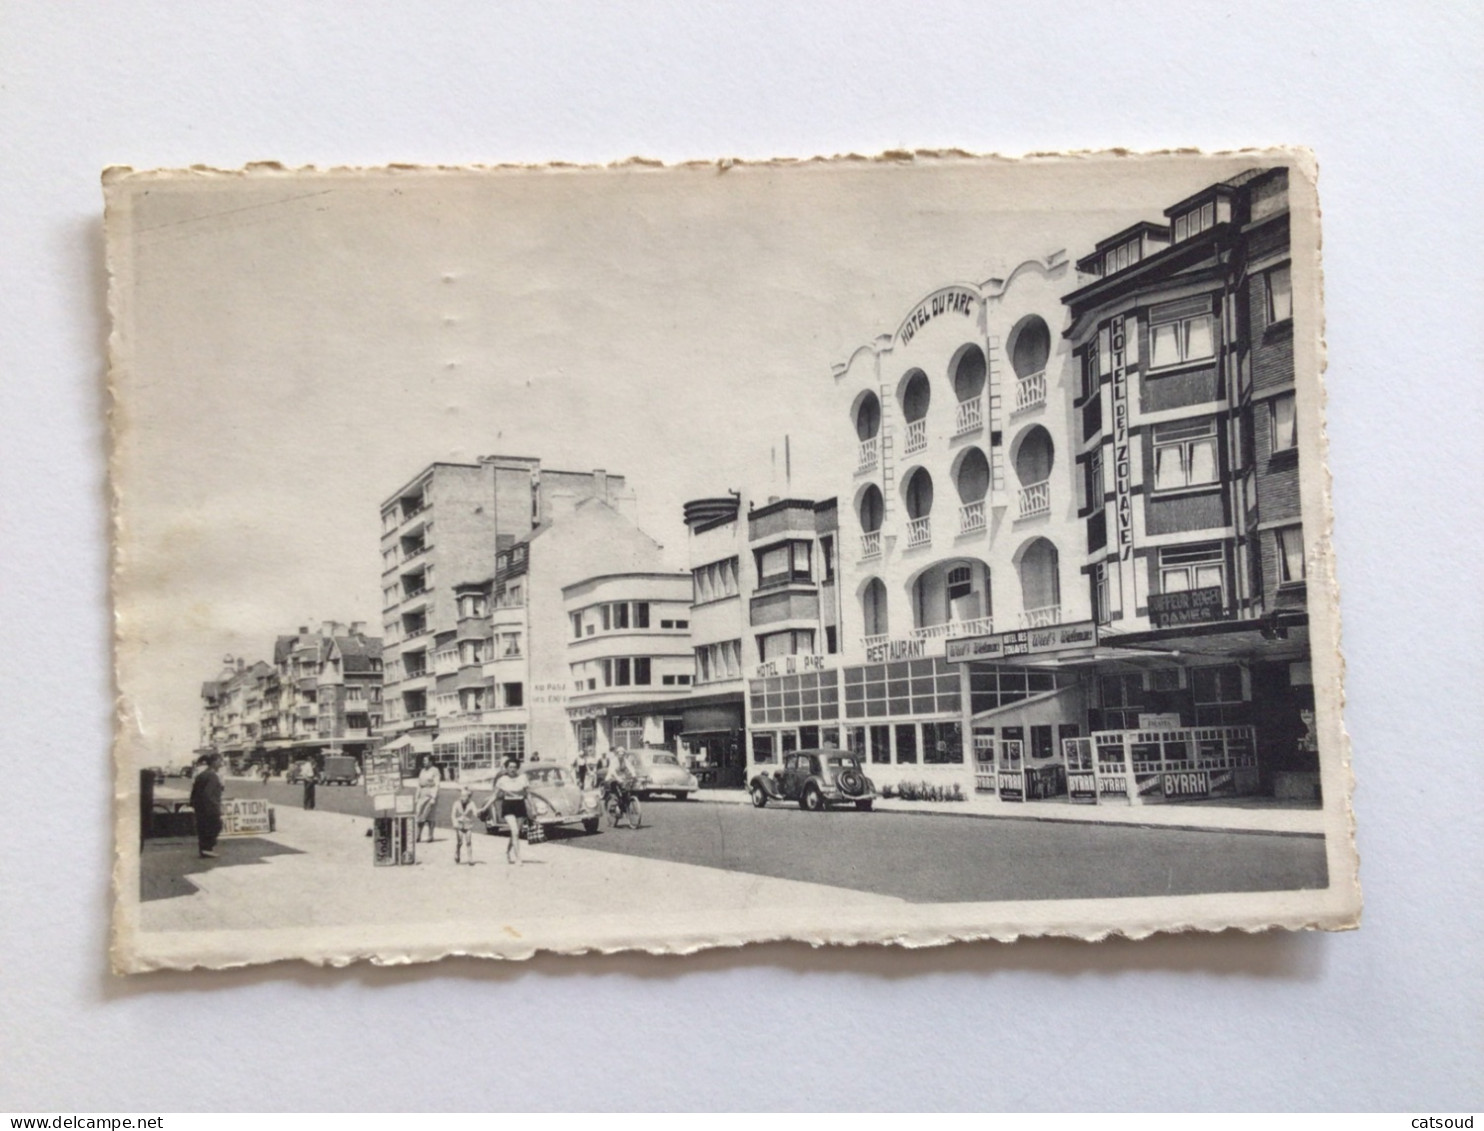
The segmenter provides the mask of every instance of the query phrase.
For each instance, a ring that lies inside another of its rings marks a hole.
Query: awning
[[[419,754],[432,752],[433,740],[431,733],[425,732],[412,732],[398,737],[386,740],[382,749],[388,752],[397,753],[408,753]]]

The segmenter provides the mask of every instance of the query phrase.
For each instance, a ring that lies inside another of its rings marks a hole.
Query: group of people
[[[529,795],[532,783],[523,766],[515,758],[507,758],[493,781],[493,794],[482,804],[475,804],[471,787],[462,785],[450,815],[455,835],[455,863],[474,865],[473,834],[477,824],[490,820],[502,822],[508,831],[507,862],[514,865],[522,864],[521,830],[530,816]],[[579,789],[608,788],[612,785],[627,790],[638,773],[632,757],[623,748],[616,748],[600,758],[587,748],[572,766]],[[422,842],[424,830],[430,843],[433,839],[438,793],[443,778],[430,758],[424,757],[417,780],[414,808],[417,841]],[[527,765],[540,764],[540,752],[533,752]]]

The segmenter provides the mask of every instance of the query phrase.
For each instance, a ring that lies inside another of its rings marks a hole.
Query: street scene
[[[502,222],[467,219],[486,260],[444,239],[416,184],[390,204],[371,178],[326,183],[323,220],[265,183],[151,183],[149,194],[127,194],[142,263],[177,261],[156,228],[232,260],[257,239],[356,229],[391,208],[410,228],[380,227],[361,284],[381,303],[418,294],[397,365],[423,365],[416,337],[446,353],[424,410],[413,382],[366,404],[405,405],[408,424],[368,458],[323,470],[325,489],[293,504],[317,551],[292,569],[266,518],[285,496],[261,462],[221,487],[264,509],[258,543],[219,538],[219,561],[241,551],[228,633],[183,623],[177,662],[140,677],[181,724],[136,748],[139,933],[265,931],[378,924],[541,922],[692,914],[686,937],[724,916],[796,909],[827,934],[831,916],[926,907],[1333,892],[1343,802],[1320,735],[1338,733],[1333,656],[1311,651],[1311,625],[1332,633],[1311,512],[1317,408],[1303,377],[1314,360],[1312,247],[1293,247],[1311,189],[1290,164],[1202,158],[1173,163],[1109,211],[1094,180],[1064,174],[1068,203],[1027,229],[944,172],[940,214],[901,196],[917,242],[932,232],[939,251],[896,249],[913,282],[871,272],[866,255],[830,284],[853,296],[848,314],[821,292],[806,310],[754,296],[781,336],[756,350],[770,389],[688,378],[680,358],[717,358],[724,295],[745,293],[710,251],[750,209],[793,218],[782,183],[742,176],[728,219],[672,225],[666,210],[692,198],[624,180],[618,213],[596,189],[575,214],[636,280],[593,310],[643,395],[621,410],[613,384],[573,373],[564,342],[585,325],[557,302],[533,332],[504,318],[526,293],[495,247],[547,281],[542,296],[583,293],[586,243],[549,225],[522,251]],[[331,374],[305,386],[326,423],[348,378],[394,364],[365,355],[346,330],[328,347],[306,328],[293,340]],[[833,263],[826,232],[797,229],[787,238],[759,231],[735,251],[785,277]],[[623,208],[652,214],[658,255],[711,284],[681,293],[645,269]],[[233,317],[207,318],[217,357],[270,357],[299,372],[290,342],[249,340]],[[419,233],[451,264],[425,276],[370,270]],[[469,191],[498,190],[502,208],[549,206],[520,180],[472,178]],[[192,576],[194,610],[229,598],[209,575]],[[555,382],[512,384],[520,364],[563,374]],[[650,323],[660,296],[684,305],[686,318]],[[978,257],[950,238],[979,232],[988,244]],[[286,318],[291,299],[269,288],[268,308]],[[284,207],[232,221],[258,199]],[[1045,184],[1008,187],[1044,204]]]

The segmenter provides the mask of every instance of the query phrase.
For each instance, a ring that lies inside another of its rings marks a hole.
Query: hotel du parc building
[[[375,737],[411,766],[428,757],[449,777],[487,776],[503,757],[569,761],[579,750],[662,745],[685,756],[705,786],[740,789],[799,750],[832,747],[856,753],[880,786],[923,782],[1002,801],[1137,804],[1250,794],[1313,800],[1318,792],[1299,486],[1286,171],[1255,169],[1175,202],[1072,257],[1059,250],[983,282],[948,281],[925,295],[903,295],[902,316],[833,368],[834,412],[810,431],[835,430],[850,459],[825,472],[836,488],[826,500],[725,492],[684,505],[686,569],[633,522],[634,494],[620,475],[545,469],[538,458],[503,456],[429,464],[381,504],[383,638],[375,644]],[[207,687],[212,734],[253,680],[236,671]]]
[[[1215,185],[1103,240],[1075,262],[1059,251],[981,284],[951,282],[905,306],[902,319],[834,368],[838,414],[817,426],[850,430],[856,458],[838,470],[836,499],[748,502],[736,495],[697,500],[686,508],[694,595],[695,690],[681,739],[724,786],[781,765],[791,750],[834,746],[855,752],[880,784],[925,781],[1014,802],[1057,798],[1086,803],[1140,803],[1260,793],[1310,798],[1317,795],[1295,424],[1286,172],[1272,168]]]

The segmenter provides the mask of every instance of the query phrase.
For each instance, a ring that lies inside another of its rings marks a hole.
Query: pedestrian
[[[521,828],[528,818],[529,812],[527,801],[530,781],[513,757],[504,763],[504,773],[495,781],[495,792],[490,803],[506,826],[511,840],[507,848],[507,861],[512,864],[521,864]]]
[[[415,798],[415,841],[421,841],[423,827],[426,826],[429,844],[435,840],[433,834],[438,794],[441,777],[430,757],[425,755],[422,762],[423,768],[418,777]]]
[[[218,771],[221,765],[221,755],[212,753],[201,760],[202,768],[193,781],[189,803],[194,813],[198,842],[199,855],[203,858],[215,858],[219,855],[215,850],[223,826],[222,815],[223,785]]]
[[[469,865],[474,865],[473,844],[473,828],[480,809],[473,802],[471,787],[462,786],[452,809],[451,817],[456,839],[455,864],[461,863],[463,855],[467,854]]]
[[[318,776],[318,769],[313,761],[306,761],[302,772],[303,794],[303,810],[312,810],[316,808],[316,791]]]

